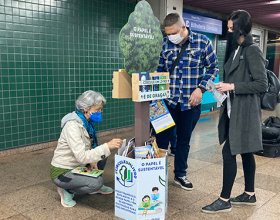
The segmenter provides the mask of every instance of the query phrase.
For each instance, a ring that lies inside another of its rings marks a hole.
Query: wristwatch
[[[201,93],[205,93],[207,90],[203,87],[200,85],[197,87],[203,92]]]

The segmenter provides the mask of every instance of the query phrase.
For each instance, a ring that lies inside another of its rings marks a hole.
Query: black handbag
[[[280,91],[280,84],[279,80],[275,74],[271,71],[267,69],[266,70],[266,71],[268,82],[268,86],[266,92],[260,94],[261,105],[261,109],[266,110],[273,111],[275,110],[278,103],[280,103],[279,93]],[[250,74],[250,76],[253,80],[253,78],[248,67],[246,57],[246,53],[247,49],[246,48],[245,55],[245,65],[248,70]],[[268,66],[268,60],[266,60],[266,67]]]
[[[279,102],[279,98],[280,84],[278,79],[276,75],[271,71],[266,69],[267,76],[268,80],[268,87],[266,92],[261,94],[260,93],[261,103],[261,108],[265,110],[269,110],[271,111],[275,110],[276,107]]]

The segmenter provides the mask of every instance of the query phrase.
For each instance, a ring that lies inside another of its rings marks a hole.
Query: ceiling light
[[[271,1],[268,3],[273,4],[280,4],[280,0],[275,0],[277,1]]]

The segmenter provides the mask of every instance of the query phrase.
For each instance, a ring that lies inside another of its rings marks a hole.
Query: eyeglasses
[[[92,113],[96,113],[101,112],[101,114],[103,110],[101,109],[97,110],[93,111],[95,112],[90,112]]]

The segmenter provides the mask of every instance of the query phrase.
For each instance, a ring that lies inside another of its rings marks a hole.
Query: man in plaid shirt
[[[192,190],[193,186],[186,176],[187,162],[190,146],[189,144],[192,132],[200,116],[201,110],[202,95],[206,90],[207,81],[210,79],[214,81],[218,73],[218,63],[216,54],[210,40],[205,36],[201,34],[195,33],[185,26],[183,19],[176,13],[170,13],[164,20],[164,26],[167,37],[164,38],[163,47],[160,56],[159,64],[157,72],[169,72],[181,49],[184,44],[188,44],[178,64],[170,74],[170,90],[171,94],[169,99],[164,100],[177,126],[177,142],[174,163],[175,168],[174,173],[175,175],[174,182],[179,185],[184,189],[188,190]],[[168,149],[169,141],[172,135],[173,127],[156,135],[158,146],[163,149]],[[204,68],[206,69],[205,75]]]

